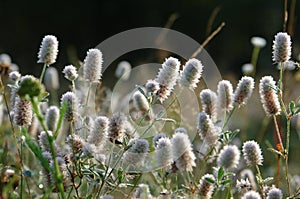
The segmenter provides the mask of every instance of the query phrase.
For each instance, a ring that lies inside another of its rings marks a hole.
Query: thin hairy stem
[[[288,195],[291,195],[290,184],[289,175],[288,162],[289,148],[290,132],[290,119],[288,119],[287,122],[287,131],[286,146],[286,150],[285,163],[286,171],[285,169],[285,174],[288,190]]]
[[[251,76],[254,77],[256,72],[256,68],[258,57],[260,51],[260,47],[256,46],[255,46],[252,52],[251,63],[253,66],[253,71],[251,72]]]
[[[41,74],[39,80],[40,83],[42,83],[43,77],[44,77],[47,66],[47,64],[44,64]]]
[[[223,131],[228,123],[230,119],[233,114],[234,110],[235,112],[236,106],[235,104],[232,110],[231,110],[227,118],[226,117],[226,121],[223,123],[222,130]]]

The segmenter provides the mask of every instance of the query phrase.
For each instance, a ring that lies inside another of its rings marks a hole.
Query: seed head
[[[233,106],[233,88],[231,82],[227,80],[222,80],[218,83],[217,94],[218,92],[217,99],[218,97],[217,103],[218,101],[218,106],[221,110],[225,110],[228,112],[232,110]]]
[[[152,142],[153,140],[153,144],[156,149],[159,139],[164,138],[166,138],[167,137],[165,133],[159,133],[154,136]]]
[[[158,166],[159,167],[165,168],[171,165],[173,161],[172,156],[172,146],[171,142],[169,138],[164,137],[162,138],[161,138],[157,141],[156,154],[155,154]]]
[[[279,189],[274,187],[270,189],[267,195],[267,199],[282,199],[283,197],[282,191]]]
[[[251,96],[254,88],[254,79],[252,77],[244,76],[244,78],[243,76],[239,82],[234,94],[234,102],[238,103],[240,105],[246,104],[248,100]]]
[[[48,130],[53,131],[55,131],[58,123],[59,117],[60,112],[58,107],[56,106],[51,106],[47,109],[45,119],[46,117],[46,124],[48,128]]]
[[[149,104],[146,98],[141,92],[137,91],[133,94],[133,100],[136,110],[141,111],[143,115],[145,113],[149,110]]]
[[[73,121],[75,118],[75,110],[77,110],[77,99],[76,95],[72,92],[66,92],[66,93],[62,95],[61,100],[61,106],[65,106],[63,105],[66,104],[66,109],[65,114],[64,116],[67,121]]]
[[[263,161],[263,158],[262,153],[260,147],[257,142],[256,142],[252,140],[251,141],[247,141],[243,144],[243,148],[242,150],[244,158],[248,166],[262,165]]]
[[[64,67],[63,71],[62,71],[65,75],[64,77],[70,81],[74,81],[76,80],[78,76],[77,69],[72,65],[68,65]]]
[[[230,145],[227,145],[221,150],[219,155],[217,161],[219,167],[223,167],[226,169],[231,169],[236,168],[239,163],[240,157],[240,152],[238,148],[234,145],[228,146]]]
[[[157,92],[160,88],[159,83],[157,81],[153,80],[148,80],[146,84],[145,83],[145,87],[147,91],[148,92],[154,94],[158,93]]]
[[[289,35],[286,33],[280,32],[275,35],[275,39],[273,42],[273,60],[275,63],[279,63],[288,61],[290,59],[291,55],[291,39]]]
[[[88,137],[88,142],[91,144],[93,144],[98,147],[102,146],[104,142],[107,138],[108,134],[109,123],[109,119],[107,117],[103,116],[100,116],[96,118],[94,122],[93,128],[89,136]]]
[[[180,79],[180,84],[185,87],[192,89],[196,88],[198,82],[202,74],[203,68],[203,66],[199,60],[195,58],[193,58],[189,60],[188,61],[184,67],[183,71],[181,72]]]
[[[114,113],[111,118],[110,117],[109,124],[108,135],[111,141],[120,139],[121,138],[125,135],[127,123],[128,123],[127,117],[122,113]]]
[[[101,79],[102,64],[103,62],[102,54],[100,50],[96,49],[89,49],[86,56],[84,60],[83,67],[83,78],[88,81],[93,82],[99,82],[97,81]]]
[[[18,71],[13,71],[9,73],[9,77],[12,81],[16,82],[20,79],[21,75]]]
[[[265,47],[267,42],[266,41],[264,38],[260,37],[259,37],[255,36],[257,37],[252,37],[250,41],[251,41],[251,43],[254,47],[258,47],[261,48]]]
[[[281,109],[277,93],[275,90],[277,88],[275,82],[271,76],[264,76],[260,81],[259,87],[259,91],[262,104],[265,112],[267,116],[274,115],[279,115],[281,111]]]
[[[216,128],[210,118],[208,114],[204,112],[202,112],[198,114],[197,123],[197,129],[202,140],[204,140],[208,145],[212,145],[216,143],[218,139],[218,133]]]
[[[172,57],[168,57],[170,58],[167,58],[160,69],[156,78],[155,81],[159,83],[160,88],[157,92],[156,94],[160,102],[162,102],[166,100],[171,93],[176,83],[179,73],[180,61],[179,63],[178,59]]]
[[[214,189],[215,185],[206,179],[210,179],[215,180],[215,177],[213,175],[209,174],[205,174],[205,175],[201,177],[199,185],[199,191],[202,196],[206,199],[210,199],[212,196]]]
[[[247,192],[243,195],[242,199],[261,199],[260,195],[256,191],[252,191],[252,190]]]
[[[123,160],[123,164],[125,165],[125,169],[128,166],[132,168],[132,167],[135,168],[141,166],[145,165],[144,164],[145,159],[148,153],[149,148],[149,144],[147,140],[143,139],[134,139],[129,142],[129,146],[132,146],[124,153]]]
[[[243,169],[240,174],[241,179],[244,180],[248,180],[250,182],[251,186],[251,190],[256,190],[257,188],[257,187],[254,174],[253,173],[250,169]]]
[[[45,75],[44,82],[47,90],[49,91],[54,90],[58,90],[60,86],[59,81],[58,73],[57,69],[53,67],[50,67],[46,69]]]
[[[21,98],[18,96],[16,96],[15,101],[14,108],[13,106],[14,112],[13,116],[14,122],[14,124],[20,126],[25,126],[27,127],[31,125],[32,121],[33,114],[31,102]]]
[[[212,121],[216,121],[217,119],[217,97],[216,93],[212,91],[209,89],[205,89],[200,92],[200,98],[202,106],[202,111],[207,113],[211,117]]]
[[[196,166],[195,161],[196,158],[193,152],[192,145],[187,134],[181,133],[175,133],[172,138],[171,141],[172,147],[172,151],[173,161],[174,161],[177,168],[181,171],[192,171],[194,166]]]
[[[50,65],[54,63],[55,63],[57,57],[58,51],[58,42],[56,37],[52,35],[46,35],[43,39],[39,50],[38,57],[38,63],[43,63],[49,66]]]

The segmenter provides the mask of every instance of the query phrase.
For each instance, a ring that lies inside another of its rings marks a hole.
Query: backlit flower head
[[[248,100],[251,96],[254,88],[254,79],[251,77],[245,76],[241,78],[234,93],[234,102],[238,103],[240,105],[246,104]]]
[[[156,94],[160,102],[162,102],[166,100],[171,93],[176,83],[177,79],[179,75],[179,71],[180,63],[178,59],[172,57],[168,57],[162,65],[162,68],[160,68],[157,76],[155,80],[155,81],[159,83],[160,88],[157,92]]]
[[[207,113],[211,118],[214,123],[217,119],[217,97],[216,93],[212,91],[209,89],[205,89],[200,92],[200,98],[202,107],[202,111]]]
[[[89,136],[88,137],[88,141],[90,144],[94,144],[96,146],[102,146],[106,139],[107,139],[108,133],[109,124],[109,120],[107,117],[103,116],[99,116],[95,119],[94,123],[93,128]]]
[[[71,81],[75,81],[77,79],[78,75],[76,67],[75,67],[72,65],[68,65],[64,67],[63,71],[62,71],[65,75],[64,77],[69,80]]]
[[[268,116],[272,115],[276,115],[280,114],[281,110],[281,109],[278,96],[276,91],[275,89],[277,88],[275,82],[271,76],[264,76],[260,81],[259,87],[259,91],[262,104],[265,112]]]
[[[46,35],[43,39],[39,50],[38,57],[38,63],[43,63],[48,65],[48,66],[54,63],[55,63],[57,57],[58,51],[58,41],[56,37],[52,35]]]
[[[291,39],[289,35],[287,33],[283,32],[280,32],[275,35],[275,39],[273,42],[273,61],[276,63],[285,62],[289,60],[291,56]]]
[[[129,143],[130,148],[124,153],[123,160],[123,166],[129,168],[136,168],[140,166],[143,166],[144,164],[145,159],[148,153],[149,148],[149,144],[147,140],[143,139],[133,139],[135,140],[131,140]]]
[[[201,196],[206,199],[210,199],[212,196],[214,189],[215,185],[206,179],[216,180],[215,179],[215,177],[213,175],[209,174],[205,174],[205,175],[201,177],[199,185],[199,191]]]
[[[46,117],[46,124],[48,128],[48,130],[53,131],[55,131],[58,123],[59,117],[60,112],[58,107],[56,106],[51,106],[47,109],[45,119]]]
[[[262,165],[263,161],[262,151],[261,151],[260,147],[257,142],[256,142],[252,140],[250,141],[248,141],[244,142],[242,151],[243,153],[244,158],[248,166]]]
[[[195,58],[191,58],[193,59],[188,60],[185,65],[183,70],[180,75],[180,84],[185,87],[192,89],[196,88],[198,82],[202,74],[203,68],[203,66],[199,60]]]
[[[120,61],[122,62],[118,63],[117,68],[115,72],[115,76],[120,79],[125,81],[126,80],[130,77],[131,65],[128,61]]]
[[[96,49],[89,49],[86,56],[84,60],[83,67],[83,78],[88,81],[93,82],[98,82],[101,78],[102,65],[103,61],[102,54],[100,50]]]
[[[200,136],[202,140],[204,140],[208,145],[212,145],[216,143],[218,139],[218,132],[212,121],[207,113],[203,112],[201,112],[198,114],[197,123],[197,129]]]
[[[126,128],[128,121],[127,117],[123,114],[125,113],[114,113],[110,119],[109,120],[109,124],[108,135],[111,141],[117,140],[121,138],[125,135],[126,131]]]
[[[16,96],[14,105],[13,110],[14,110],[13,119],[15,125],[21,126],[25,126],[27,127],[31,125],[32,121],[33,114],[31,102],[27,100],[23,99],[18,96]]]
[[[218,105],[218,107],[223,110],[226,110],[228,113],[233,107],[233,88],[231,82],[227,80],[221,80],[218,84],[217,91],[217,95],[218,101],[217,99]]]
[[[252,190],[247,192],[242,196],[242,199],[261,199],[260,194],[255,191]]]
[[[157,142],[156,152],[155,155],[158,167],[163,167],[163,168],[167,167],[171,165],[173,161],[172,154],[172,146],[171,142],[169,138],[163,137],[164,138],[160,138]]]
[[[264,38],[255,36],[256,37],[252,37],[250,41],[251,41],[251,43],[254,47],[258,47],[261,48],[265,47],[267,43],[265,39]]]
[[[239,163],[240,157],[240,152],[238,148],[234,145],[226,145],[228,146],[224,146],[224,147],[220,152],[217,161],[219,167],[224,167],[225,169],[229,169],[236,168]]]
[[[59,78],[57,69],[53,67],[48,67],[46,70],[44,79],[44,83],[46,87],[47,90],[49,91],[54,90],[58,90],[60,86],[59,82]]]
[[[265,199],[282,199],[283,197],[282,191],[279,189],[275,187],[273,187],[268,191],[267,198]]]
[[[62,107],[65,103],[66,105],[66,109],[65,114],[64,116],[67,121],[73,121],[75,118],[75,113],[77,109],[77,99],[76,95],[72,92],[69,91],[62,95],[61,100],[61,105]]]

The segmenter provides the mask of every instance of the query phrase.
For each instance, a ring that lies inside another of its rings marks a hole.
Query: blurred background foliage
[[[242,1],[234,0],[223,1],[219,0],[154,0],[150,1],[132,0],[106,0],[68,1],[54,0],[48,1],[32,0],[28,1],[0,0],[1,27],[0,52],[5,52],[12,56],[14,62],[19,65],[22,73],[39,73],[40,67],[37,63],[37,53],[41,40],[45,34],[52,34],[58,37],[60,44],[59,48],[60,52],[56,65],[61,70],[65,64],[72,62],[69,57],[75,54],[80,60],[84,58],[86,51],[113,35],[132,28],[155,26],[160,27],[164,26],[172,14],[176,13],[178,17],[171,28],[181,32],[191,37],[201,44],[207,36],[210,30],[214,30],[223,21],[227,24],[220,33],[205,47],[223,74],[230,73],[241,75],[240,68],[243,63],[250,62],[252,47],[249,39],[253,36],[260,36],[266,38],[268,44],[262,51],[258,63],[258,72],[272,69],[271,51],[273,35],[282,30],[283,14],[283,0],[246,0]],[[299,54],[300,33],[299,16],[298,10],[296,9],[296,15],[293,31],[294,51],[293,56]],[[299,1],[293,0],[289,2],[288,9],[292,1],[296,2],[296,8],[300,7]],[[209,21],[214,12],[216,14],[214,20]],[[143,55],[137,59],[143,59]]]

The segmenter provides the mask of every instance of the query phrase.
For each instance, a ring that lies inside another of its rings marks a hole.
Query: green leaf
[[[289,109],[290,113],[293,113],[294,111],[295,106],[295,102],[293,101],[292,100],[289,104]]]
[[[224,185],[231,183],[232,180],[231,179],[227,179],[222,181],[220,181],[222,182],[219,184]]]
[[[265,184],[268,184],[270,182],[275,178],[272,177],[267,177],[267,178],[263,180],[264,185]]]
[[[44,168],[48,170],[50,172],[52,172],[52,169],[49,164],[47,160],[43,157],[42,152],[39,146],[34,142],[30,136],[27,131],[27,129],[22,127],[21,130],[22,133],[25,138],[26,143],[29,147],[31,150],[39,160]]]
[[[145,98],[148,99],[148,97],[146,93],[144,91],[141,86],[137,85],[136,86],[139,92],[143,95],[144,95]]]
[[[294,113],[295,116],[296,114],[300,113],[300,107],[297,107]]]
[[[205,180],[213,184],[215,184],[215,180],[214,180],[210,178],[205,178]]]
[[[85,198],[87,199],[92,199],[92,195],[90,193],[90,195]]]
[[[222,178],[223,177],[224,171],[223,167],[220,167],[218,171],[218,180],[219,182]]]

